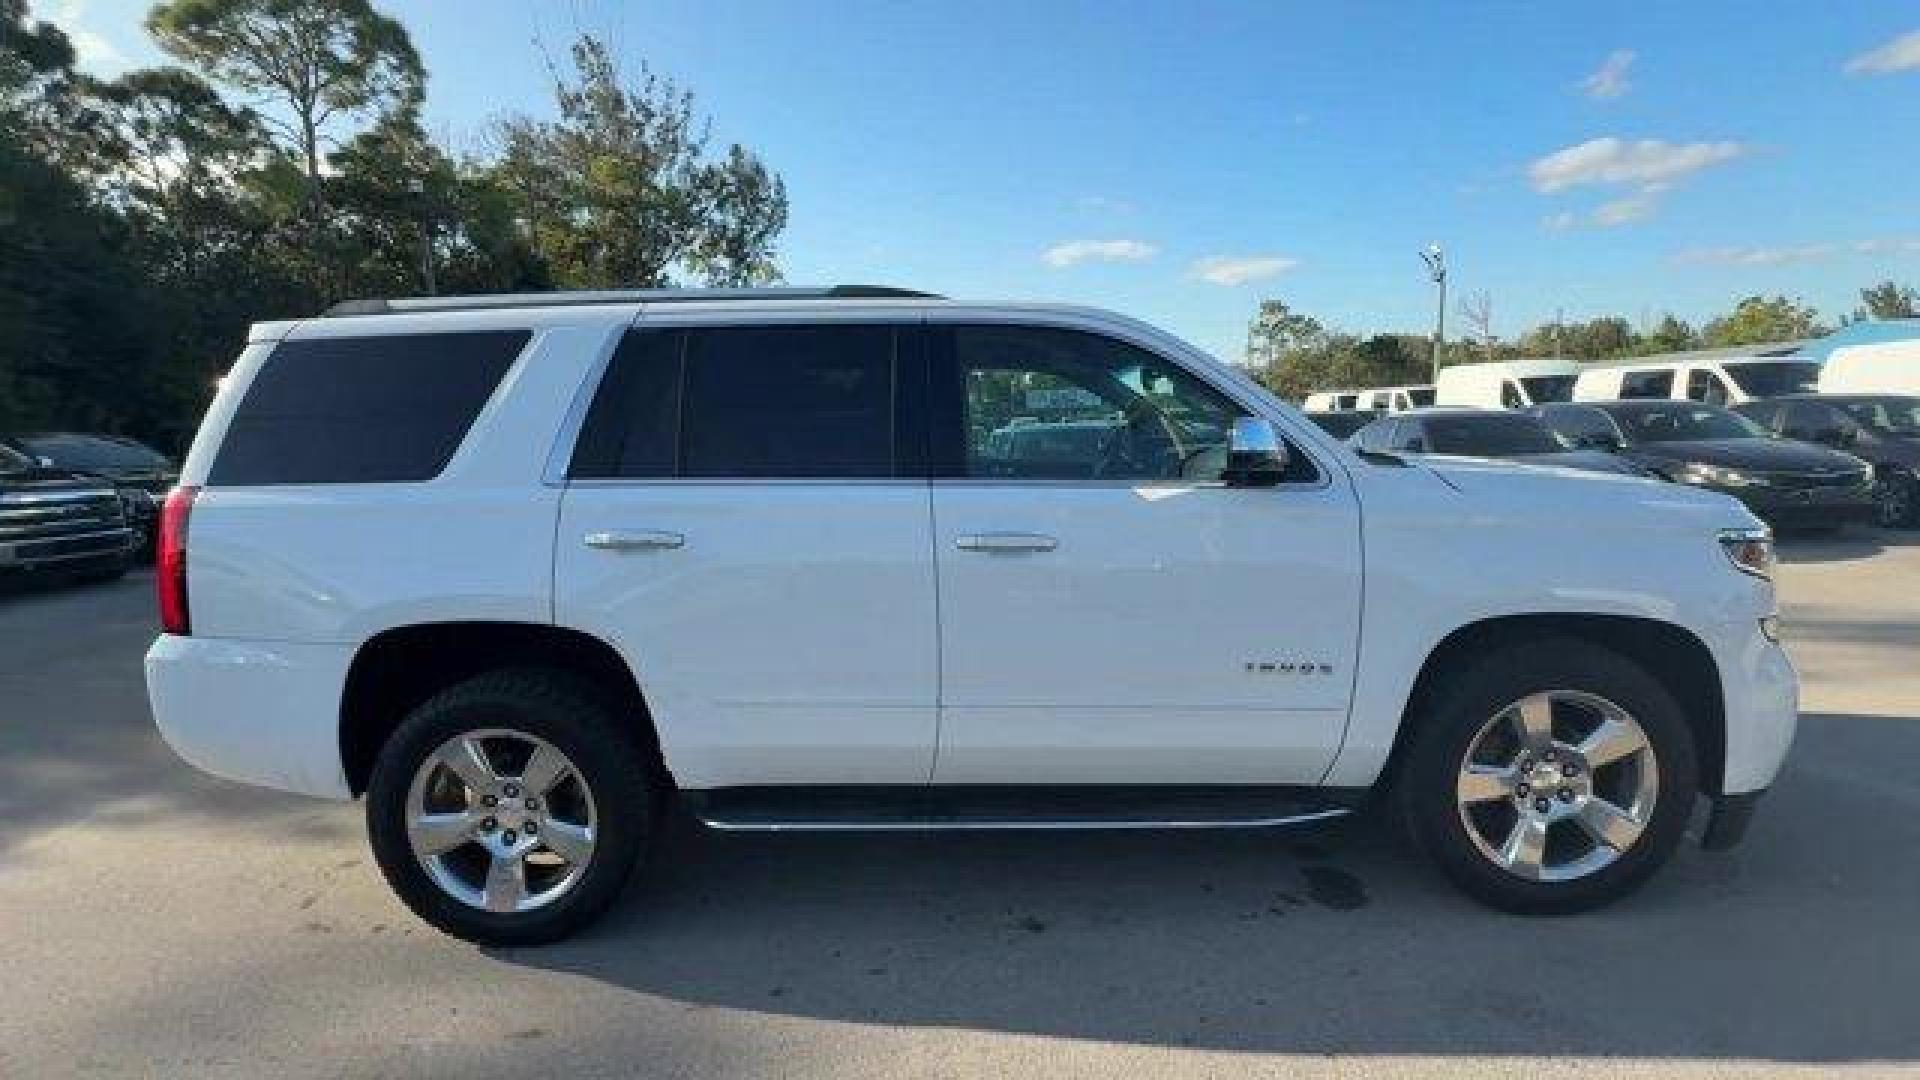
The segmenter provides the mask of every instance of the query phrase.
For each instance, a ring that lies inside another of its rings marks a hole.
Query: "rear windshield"
[[[208,477],[212,486],[408,482],[431,480],[444,469],[476,417],[530,337],[527,330],[355,337],[281,342],[263,364],[238,407]]]
[[[1424,422],[1431,452],[1450,455],[1500,457],[1514,455],[1554,453],[1564,449],[1553,437],[1541,421],[1531,416],[1501,415],[1496,413],[1483,416],[1429,416]]]
[[[1793,393],[1812,392],[1816,387],[1820,370],[1819,364],[1814,362],[1732,362],[1721,365],[1746,394],[1752,397],[1767,397]]]

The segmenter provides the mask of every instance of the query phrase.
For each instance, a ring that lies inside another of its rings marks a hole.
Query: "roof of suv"
[[[937,294],[887,286],[841,285],[826,288],[656,289],[591,290],[398,298],[375,298],[346,301],[332,305],[322,315],[328,318],[421,312],[473,311],[572,306],[737,301],[896,299],[944,300]]]

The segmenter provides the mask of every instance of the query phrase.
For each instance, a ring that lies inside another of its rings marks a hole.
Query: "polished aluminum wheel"
[[[468,906],[501,913],[527,912],[555,903],[576,885],[591,861],[597,836],[597,814],[590,788],[571,761],[559,749],[533,735],[505,729],[482,729],[459,735],[441,744],[417,769],[408,793],[406,826],[411,849],[436,886]]]
[[[1604,869],[1633,847],[1650,821],[1658,795],[1658,769],[1652,745],[1640,724],[1620,706],[1594,695],[1572,691],[1547,691],[1530,695],[1497,712],[1475,735],[1461,764],[1456,789],[1459,815],[1476,847],[1489,861],[1515,876],[1532,881],[1571,881]]]

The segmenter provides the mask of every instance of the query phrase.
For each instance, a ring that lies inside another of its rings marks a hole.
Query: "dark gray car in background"
[[[1920,397],[1882,394],[1849,394],[1827,395],[1799,394],[1745,403],[1736,409],[1766,429],[1784,437],[1831,447],[1868,461],[1874,468],[1874,504],[1877,523],[1885,527],[1912,527],[1920,524]]]
[[[1827,447],[1776,436],[1744,416],[1724,408],[1698,402],[1648,399],[1644,400],[1552,403],[1533,410],[1564,443],[1618,455],[1664,480],[1719,491],[1739,499],[1759,517],[1780,528],[1832,528],[1873,518],[1873,468],[1865,460]]]
[[[1501,459],[1584,471],[1645,477],[1648,473],[1626,458],[1599,450],[1574,448],[1554,436],[1538,417],[1519,412],[1462,408],[1415,409],[1377,419],[1356,432],[1349,441],[1359,450],[1397,454],[1430,454]]]

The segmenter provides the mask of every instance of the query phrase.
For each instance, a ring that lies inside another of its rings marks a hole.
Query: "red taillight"
[[[191,627],[187,589],[187,531],[191,509],[200,489],[193,486],[180,486],[169,492],[159,517],[156,545],[156,579],[160,619],[163,632],[174,635],[190,635]]]

